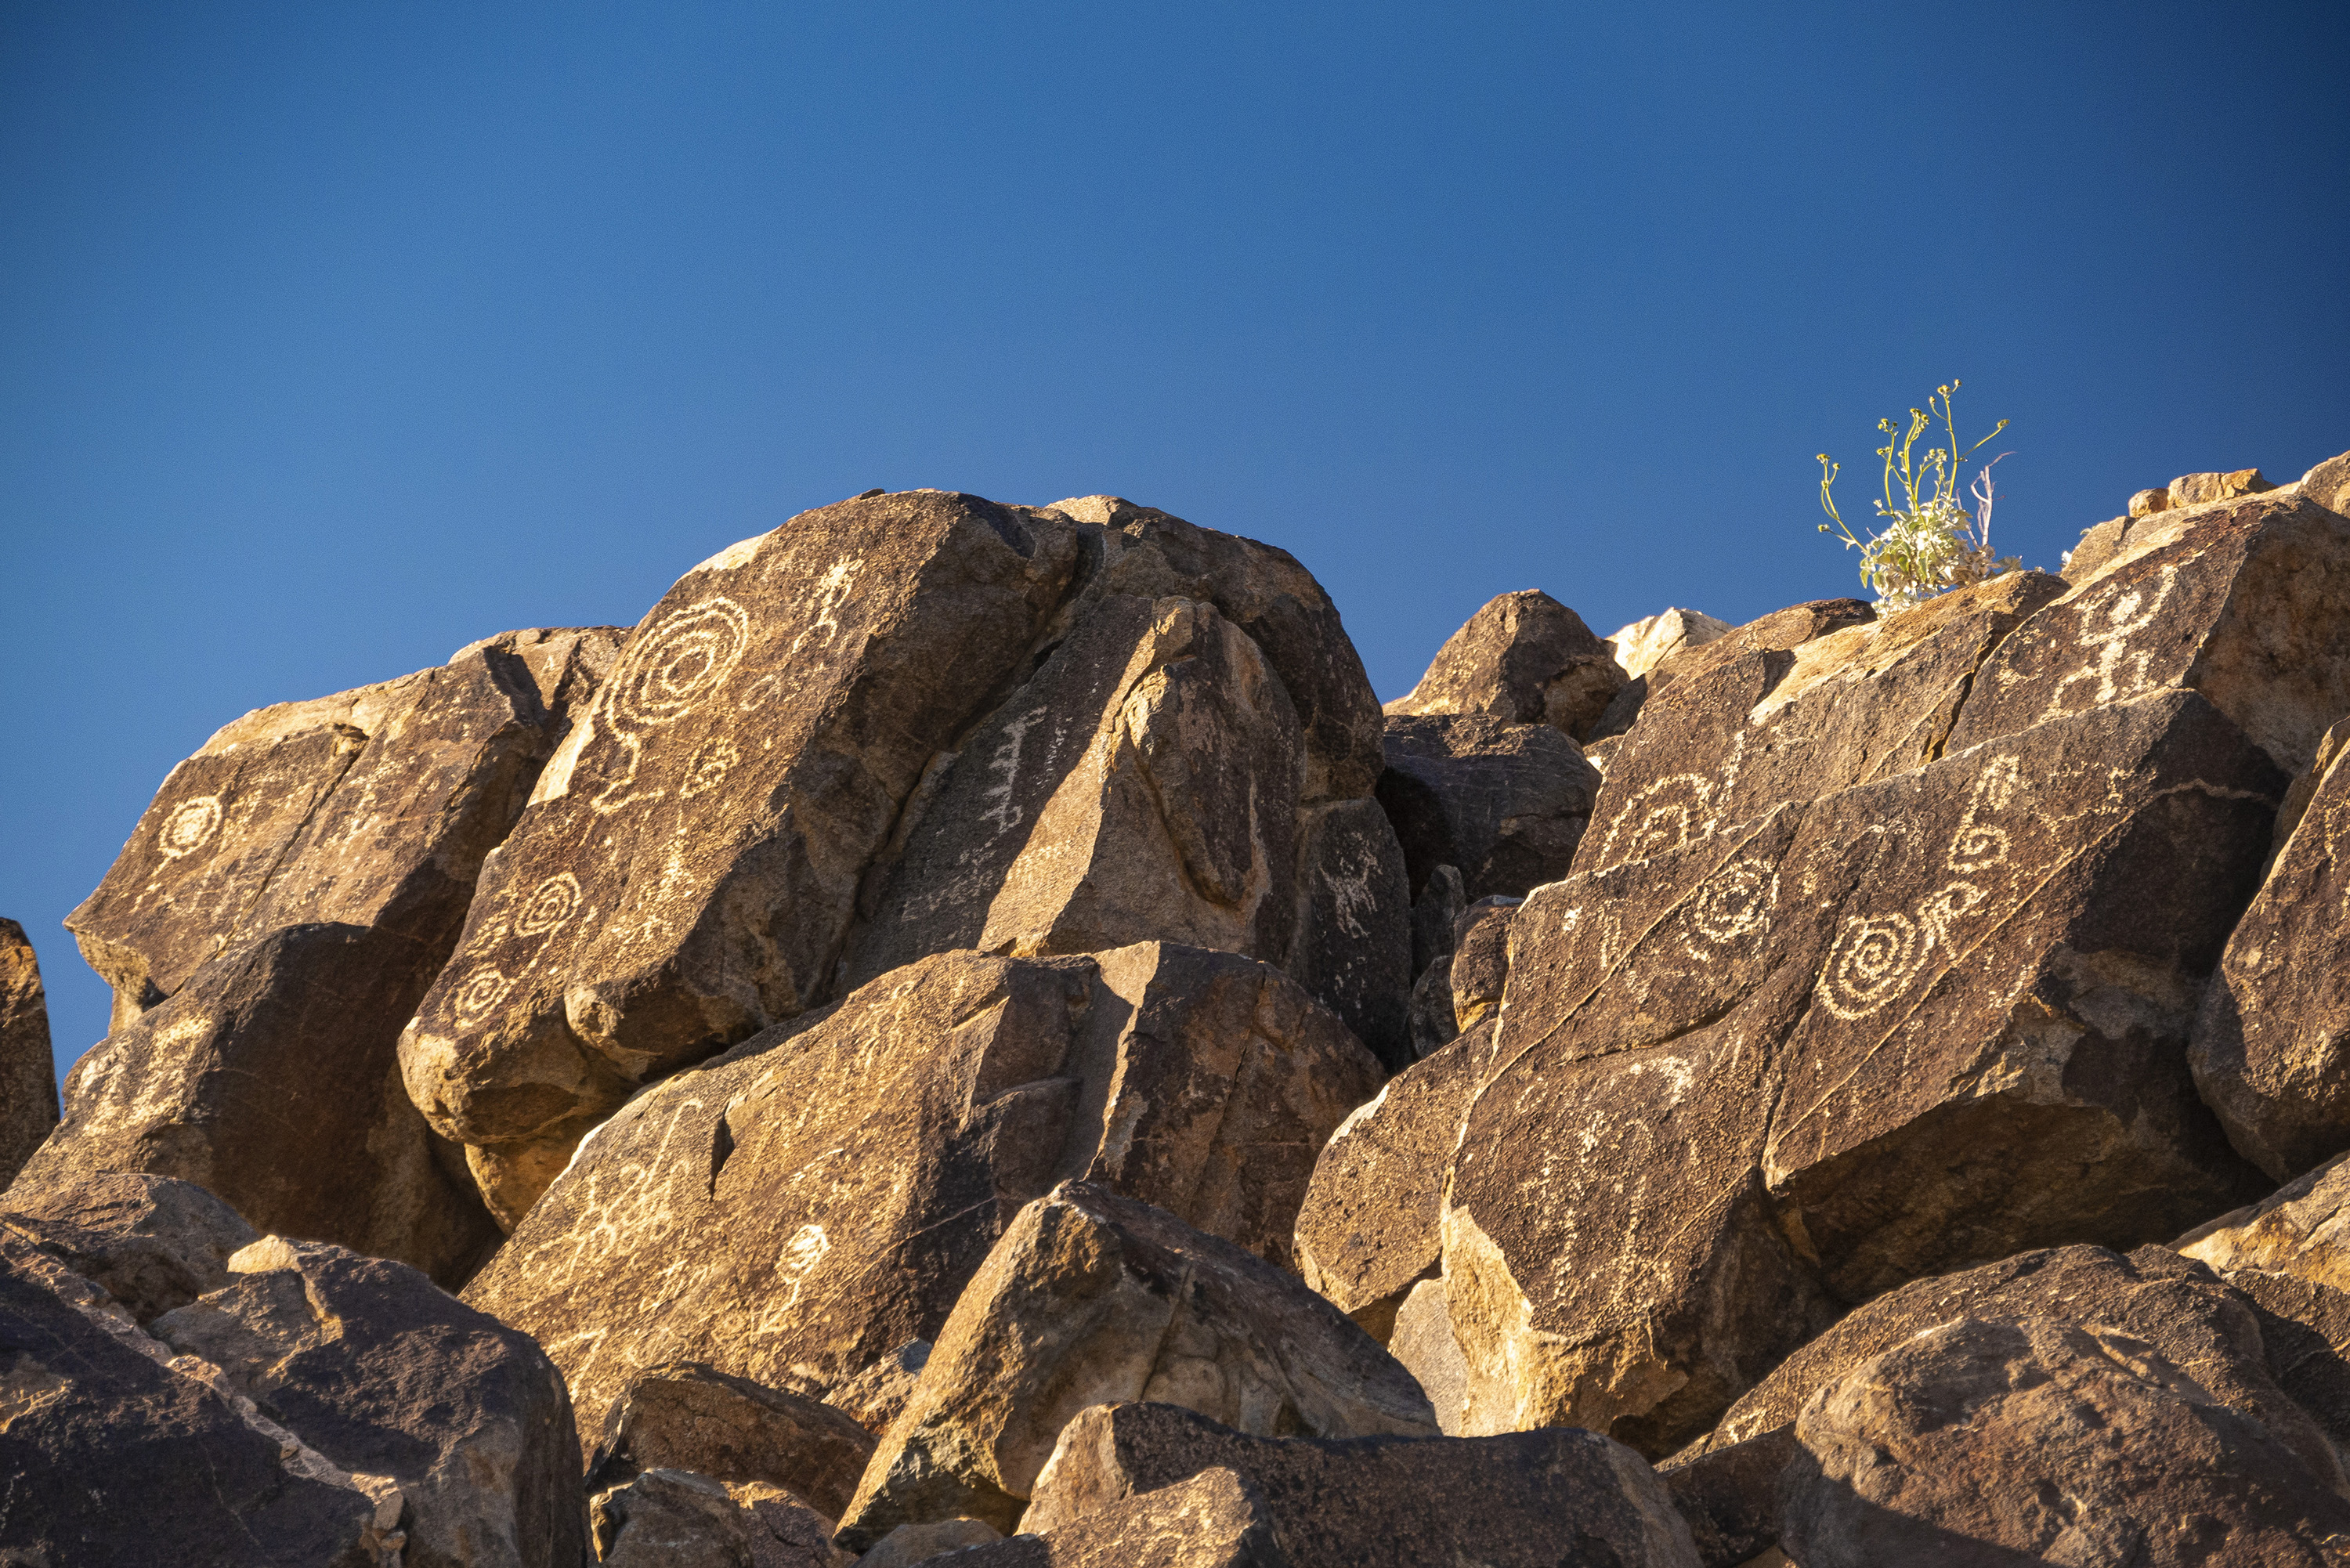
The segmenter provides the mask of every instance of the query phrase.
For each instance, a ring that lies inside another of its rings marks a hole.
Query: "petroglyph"
[[[222,803],[218,795],[203,795],[182,802],[171,812],[157,833],[158,848],[164,857],[176,859],[192,854],[210,841],[220,828],[223,819]]]
[[[2149,664],[2158,655],[2169,651],[2151,645],[2133,647],[2131,639],[2152,626],[2176,587],[2178,567],[2168,563],[2156,573],[2151,586],[2142,578],[2111,587],[2095,607],[2084,605],[2074,638],[2082,648],[2095,650],[2095,662],[2088,668],[2070,670],[2054,680],[2039,718],[2046,720],[2089,706],[2109,703],[2149,686]],[[2085,702],[2076,704],[2067,699],[2074,687],[2093,680],[2096,687]]]
[[[608,729],[627,754],[627,762],[590,803],[598,814],[609,815],[637,802],[660,798],[663,790],[636,788],[643,759],[645,732],[676,723],[718,690],[740,660],[750,639],[750,616],[738,602],[723,596],[713,596],[684,607],[629,643],[619,665],[599,693],[599,706]],[[716,780],[703,777],[700,758],[688,768],[682,789],[698,794]],[[731,760],[717,764],[720,777]]]

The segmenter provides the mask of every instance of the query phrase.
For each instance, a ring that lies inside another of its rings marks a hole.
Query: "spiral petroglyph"
[[[609,683],[608,711],[617,730],[660,728],[682,717],[723,682],[742,656],[749,641],[750,617],[741,605],[724,597],[714,597],[685,607],[634,642]]]
[[[583,897],[579,882],[570,872],[558,874],[539,885],[522,903],[513,918],[512,929],[515,935],[525,937],[546,937],[575,914]]]
[[[218,795],[206,795],[184,801],[169,813],[158,831],[158,849],[168,858],[182,858],[203,847],[217,833],[224,815]]]
[[[513,979],[494,967],[484,965],[474,970],[452,999],[452,1010],[461,1027],[471,1027],[488,1016],[504,999],[514,984]]]
[[[1820,979],[1823,998],[1832,1012],[1849,1021],[1873,1013],[1905,990],[1923,969],[1934,942],[1931,931],[1906,914],[1892,912],[1879,915],[1847,917]]]
[[[1691,920],[1699,933],[1712,943],[1726,944],[1762,929],[1768,925],[1778,898],[1779,884],[1775,869],[1752,859],[1741,859],[1721,869],[1692,896]]]

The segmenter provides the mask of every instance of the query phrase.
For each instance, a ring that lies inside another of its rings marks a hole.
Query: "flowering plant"
[[[1818,530],[1861,552],[1860,576],[1886,605],[1908,607],[1951,588],[1978,583],[2020,566],[2018,558],[1994,556],[1989,543],[1994,493],[1991,471],[2008,452],[1988,461],[1975,472],[1970,488],[1977,504],[1971,514],[1961,500],[1960,470],[1972,454],[2003,431],[2010,421],[2001,419],[1991,431],[1961,454],[1951,413],[1951,395],[1961,383],[1956,380],[1937,389],[1923,410],[1913,408],[1905,431],[1888,419],[1878,423],[1888,442],[1876,451],[1884,461],[1883,493],[1876,511],[1887,525],[1865,540],[1855,535],[1841,517],[1831,493],[1840,467],[1823,452],[1820,501],[1832,521]],[[1948,438],[1948,446],[1935,445],[1918,456],[1914,446],[1938,421]]]

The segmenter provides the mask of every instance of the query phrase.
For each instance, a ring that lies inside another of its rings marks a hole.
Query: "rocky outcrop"
[[[1600,780],[1572,739],[1549,726],[1509,723],[1478,713],[1389,718],[1386,734],[1387,766],[1377,796],[1396,831],[1414,898],[1421,897],[1438,866],[1457,867],[1471,901],[1498,895],[1522,896],[1534,886],[1566,876],[1592,812]]]
[[[1338,1127],[1318,1156],[1296,1222],[1295,1259],[1306,1282],[1384,1342],[1407,1293],[1437,1270],[1440,1254],[1440,1197],[1444,1171],[1478,1088],[1493,1064],[1492,1028],[1474,1030],[1390,1080],[1374,1099],[1355,1111]]]
[[[605,1415],[601,1436],[588,1463],[586,1485],[592,1493],[608,1490],[651,1470],[687,1470],[723,1483],[764,1482],[798,1496],[828,1518],[837,1519],[873,1451],[874,1436],[847,1414],[803,1395],[766,1386],[694,1363],[673,1363],[648,1369],[632,1379]]]
[[[0,1230],[27,1242],[100,1289],[140,1325],[229,1283],[228,1259],[261,1237],[236,1212],[204,1189],[186,1181],[144,1174],[107,1174],[64,1185],[11,1191],[0,1210]]]
[[[1097,1407],[1076,1415],[1061,1435],[1022,1526],[1050,1537],[1213,1469],[1230,1469],[1261,1490],[1274,1533],[1295,1568],[1347,1568],[1382,1563],[1473,1562],[1505,1568],[1616,1564],[1622,1568],[1696,1568],[1689,1532],[1654,1472],[1630,1451],[1592,1432],[1559,1428],[1478,1439],[1375,1438],[1336,1441],[1247,1435],[1186,1409],[1140,1402]]]
[[[1264,1497],[1253,1483],[1232,1469],[1215,1466],[1178,1482],[1101,1506],[1045,1532],[1025,1532],[1002,1543],[981,1547],[958,1557],[956,1568],[1292,1568],[1292,1559],[1283,1551]]]
[[[553,1368],[527,1338],[460,1305],[411,1269],[327,1246],[264,1237],[217,1261],[235,1218],[182,1185],[118,1176],[58,1208],[81,1221],[10,1216],[0,1228],[0,1309],[15,1359],[4,1374],[13,1399],[0,1452],[20,1484],[0,1525],[0,1549],[53,1562],[261,1562],[572,1568],[585,1542],[570,1407]],[[140,1326],[97,1279],[124,1283],[142,1308],[175,1293],[174,1269],[217,1286]]]
[[[397,1057],[399,1029],[432,974],[420,944],[387,929],[323,922],[288,927],[223,951],[194,971],[172,996],[117,1028],[68,1074],[64,1120],[18,1175],[17,1189],[76,1182],[97,1171],[141,1172],[181,1179],[209,1189],[265,1231],[335,1242],[411,1263],[449,1285],[462,1284],[498,1239],[452,1147],[437,1138],[403,1092]]]
[[[2036,1315],[2013,1321],[1958,1320],[1938,1325],[1865,1362],[1811,1397],[1794,1423],[1798,1451],[1783,1481],[1786,1555],[1808,1568],[1866,1568],[1895,1562],[2024,1560],[2175,1564],[2239,1563],[2318,1567],[2339,1555],[2326,1543],[2350,1531],[2350,1501],[2324,1483],[2266,1425],[2208,1394],[2200,1367],[2186,1368],[2146,1341],[2112,1328]]]
[[[1485,604],[1445,643],[1412,691],[1385,706],[1388,715],[1483,714],[1511,724],[1547,724],[1580,741],[1627,680],[1607,645],[1596,637],[1575,612],[1543,592],[1530,590],[1502,595]]]
[[[1619,737],[1630,730],[1649,699],[1683,679],[1706,674],[1749,654],[1783,652],[1875,618],[1872,607],[1858,599],[1842,598],[1809,602],[1777,611],[1694,645],[1687,645],[1663,658],[1617,691],[1584,739],[1588,745]]]
[[[1141,1398],[1180,1404],[1244,1430],[1335,1437],[1436,1432],[1432,1410],[1414,1381],[1362,1331],[1288,1274],[1154,1208],[1084,1183],[1067,1183],[1021,1211],[955,1306],[908,1407],[883,1438],[842,1521],[841,1543],[858,1550],[901,1523],[966,1515],[1011,1530],[1063,1428],[1086,1406]]]
[[[1736,629],[1731,624],[1699,611],[1672,607],[1626,626],[1604,639],[1616,661],[1629,679],[1639,679],[1681,649],[1701,646]]]
[[[2200,695],[2176,691],[2054,721],[1891,779],[1772,809],[1758,821],[1651,832],[1646,854],[1536,891],[1518,915],[1495,1073],[1480,1090],[1449,1174],[1443,1224],[1449,1304],[1471,1374],[1475,1431],[1568,1420],[1610,1429],[1650,1453],[1679,1447],[1837,1310],[1911,1277],[2080,1237],[2135,1245],[2241,1199],[2257,1179],[2226,1147],[2187,1081],[2183,1046],[2195,997],[2258,865],[2282,778]]]
[[[597,1562],[608,1568],[832,1568],[851,1560],[829,1544],[829,1521],[785,1492],[755,1483],[727,1484],[691,1471],[655,1469],[597,1493],[589,1504]]]
[[[2300,1174],[2350,1147],[2350,940],[2337,913],[2350,896],[2350,855],[2337,856],[2336,844],[2350,827],[2350,770],[2339,766],[2339,744],[2303,800],[2286,799],[2297,819],[2252,903],[2234,929],[2203,1000],[2189,1053],[2198,1085],[2240,1151],[2280,1182]]]
[[[1013,1214],[1064,1179],[1086,1179],[1170,1210],[1184,1220],[1285,1264],[1295,1217],[1321,1143],[1378,1082],[1378,1065],[1335,1019],[1276,969],[1229,954],[1150,944],[1086,958],[1017,960],[949,953],[883,977],[828,1011],[652,1088],[601,1128],[466,1293],[469,1301],[543,1338],[583,1408],[601,1410],[640,1369],[686,1359],[765,1385],[823,1394],[914,1339],[935,1340],[961,1293]]]
[[[36,955],[19,923],[0,918],[0,1184],[10,1180],[57,1123],[59,1109],[44,991]]]
[[[216,1366],[229,1387],[346,1471],[387,1478],[406,1501],[400,1519],[409,1562],[570,1568],[583,1545],[584,1522],[573,1412],[558,1375],[530,1338],[462,1305],[410,1268],[331,1246],[265,1237],[229,1259],[230,1284],[154,1320],[148,1332],[174,1351]]]

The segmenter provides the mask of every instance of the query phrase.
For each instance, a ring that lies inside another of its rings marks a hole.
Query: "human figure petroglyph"
[[[795,639],[787,657],[796,657],[813,639],[819,648],[828,648],[841,629],[837,613],[848,599],[864,562],[861,556],[835,562],[817,581],[814,619]]]
[[[2175,588],[2178,570],[2176,566],[2162,566],[2151,591],[2143,580],[2114,587],[2101,606],[2082,610],[2075,635],[2081,646],[2098,649],[2095,665],[2069,672],[2054,681],[2040,718],[2046,720],[2075,711],[2067,701],[2067,692],[2075,683],[2095,680],[2098,687],[2090,705],[2111,704],[2125,693],[2116,677],[2126,660],[2135,666],[2128,688],[2133,692],[2148,685],[2148,667],[2158,649],[2151,647],[2131,650],[2127,639],[2152,624]]]

